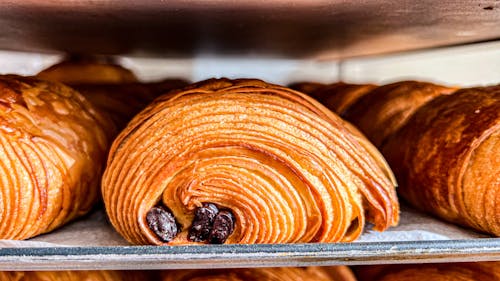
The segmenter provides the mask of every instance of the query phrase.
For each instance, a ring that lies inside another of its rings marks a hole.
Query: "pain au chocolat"
[[[500,236],[500,207],[497,200],[500,187],[500,164],[499,160],[500,150],[499,132],[500,120],[500,86],[459,90],[429,83],[413,81],[404,81],[375,88],[346,109],[344,116],[361,130],[373,143],[379,147],[394,171],[399,184],[398,193],[415,207],[438,216],[448,221],[471,227],[477,230]],[[332,87],[329,94],[336,97],[337,93]]]
[[[455,263],[433,264],[388,265],[381,265],[357,267],[355,271],[359,281],[419,281],[423,280],[430,281],[500,281],[500,262],[470,262],[468,263]]]
[[[335,267],[305,267],[301,268],[297,267],[285,268],[257,268],[239,269],[209,270],[198,270],[166,271],[162,272],[162,276],[161,281],[252,281],[256,280],[261,281],[357,281],[350,269],[344,266],[337,266]]]
[[[210,79],[158,98],[130,122],[113,143],[102,183],[102,191],[107,213],[115,229],[130,242],[140,244],[241,243],[280,243],[352,241],[360,235],[366,220],[372,222],[376,230],[382,231],[398,223],[399,209],[390,170],[384,165],[385,161],[360,133],[352,133],[343,120],[310,97],[287,88],[252,79]]]
[[[342,116],[360,129],[374,145],[380,148],[390,135],[391,135],[404,125],[408,118],[421,106],[432,99],[441,95],[450,94],[457,90],[455,88],[447,87],[425,82],[413,81],[403,81],[395,83],[373,88],[349,106],[343,109]],[[344,94],[346,97],[350,94]]]
[[[329,84],[320,84],[312,82],[310,83],[304,82],[302,83],[296,83],[289,86],[293,88],[305,93],[320,101],[331,110],[341,116],[343,116],[348,108],[376,87],[375,85],[369,84],[351,84],[340,82]]]
[[[147,272],[127,271],[59,271],[13,271],[9,272],[0,272],[0,280],[5,281],[146,281],[151,279],[147,277]]]
[[[42,79],[50,81],[57,81],[68,85],[91,84],[118,84],[138,82],[138,79],[132,71],[116,63],[112,57],[99,56],[69,55],[61,61],[41,71],[37,76]]]
[[[37,76],[47,80],[60,82],[70,86],[77,90],[99,109],[110,117],[118,129],[122,129],[132,117],[144,108],[147,104],[160,95],[168,92],[173,89],[180,88],[187,85],[186,81],[178,79],[166,79],[161,81],[144,83],[138,81],[135,75],[128,69],[116,63],[112,59],[105,57],[100,57],[70,56],[64,60],[40,72]]]
[[[105,128],[109,128],[111,121],[103,117],[83,96],[62,84],[42,81],[37,79],[3,74],[0,78],[0,197],[0,239],[26,239],[52,230],[75,218],[86,214],[93,206],[99,196],[99,185],[104,166],[106,153],[110,143]]]
[[[436,98],[419,108],[400,130],[391,137],[382,149],[384,154],[395,172],[400,185],[398,192],[408,201],[416,207],[436,215],[446,220],[474,228],[500,237],[500,86],[493,87],[462,89],[451,95],[444,95]]]
[[[290,88],[306,94],[310,95],[316,91],[327,86],[327,84],[316,82],[297,82],[289,85],[287,86]]]

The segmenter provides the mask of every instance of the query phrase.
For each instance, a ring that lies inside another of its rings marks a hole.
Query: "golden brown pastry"
[[[478,262],[476,263],[456,263],[434,264],[391,265],[364,266],[356,269],[356,275],[359,281],[419,281],[423,280],[430,281],[500,281],[500,262]]]
[[[186,81],[178,79],[169,79],[157,82],[147,83],[142,83],[138,82],[133,73],[129,70],[116,64],[108,58],[90,57],[70,57],[65,60],[46,69],[39,73],[37,76],[48,80],[61,82],[66,84],[77,90],[99,109],[106,114],[114,121],[115,126],[119,129],[123,128],[133,116],[141,110],[155,98],[174,89],[180,88],[187,85]],[[112,131],[113,137],[116,132]]]
[[[343,116],[348,108],[373,90],[377,86],[370,84],[363,84],[359,85],[355,84],[348,84],[341,82],[337,82],[318,89],[311,94],[315,98],[323,103],[327,107],[341,116]]]
[[[370,92],[370,90],[377,86],[369,84],[358,85],[339,82],[331,84],[324,84],[313,82],[300,82],[289,85],[291,88],[309,95],[317,100],[334,112],[342,116],[344,111],[361,97]],[[386,174],[390,179],[396,185],[396,180],[384,158],[380,154],[380,153],[366,137],[354,126],[343,119],[343,124],[350,133],[357,137],[357,141],[361,143],[378,161],[379,166],[383,167],[383,170],[390,171]]]
[[[400,185],[398,193],[416,207],[434,214],[446,220],[474,228],[500,237],[500,156],[500,86],[495,87],[475,88],[459,90],[455,94],[440,96],[419,108],[401,129],[391,137],[383,148],[383,152],[394,171]]]
[[[444,97],[456,92],[456,89],[422,82],[405,81],[376,88],[363,96],[346,110],[344,116],[361,130],[377,146],[381,148],[395,172],[400,186],[398,190],[401,195],[416,207],[439,216],[447,220],[498,236],[500,232],[499,208],[496,204],[496,200],[499,183],[500,166],[496,156],[500,149],[498,142],[498,122],[484,117],[481,109],[477,113],[475,107],[480,108],[482,103],[495,104],[498,113],[498,99],[498,94],[483,94],[498,91],[498,87],[461,91],[460,97],[455,100],[456,96]],[[325,87],[311,94],[326,104],[329,98],[338,96],[339,88],[333,87],[327,91]],[[436,108],[428,108],[428,103],[439,97],[443,102]],[[476,129],[474,133],[462,131],[467,127]],[[476,93],[462,94],[463,91],[471,91]],[[419,117],[411,118],[417,112]],[[328,103],[329,108],[335,107]],[[320,95],[321,90],[326,94]]]
[[[3,74],[0,78],[0,180],[0,239],[26,239],[52,230],[75,218],[85,214],[90,210],[98,198],[100,181],[109,142],[104,128],[110,128],[110,121],[98,113],[96,109],[77,92],[61,84],[41,81],[37,79]]]
[[[366,144],[358,141],[363,135],[353,135],[340,118],[311,98],[301,93],[257,80],[243,79],[237,80],[213,79],[199,83],[157,99],[133,119],[112,144],[102,186],[103,197],[110,220],[115,228],[129,241],[136,244],[237,243],[280,243],[352,241],[360,235],[366,219],[374,224],[375,229],[381,231],[398,222],[398,204],[389,170],[384,170],[382,157]]]
[[[50,81],[59,82],[69,85],[82,84],[113,84],[132,83],[138,81],[133,72],[115,63],[113,59],[108,57],[82,56],[74,55],[66,58],[62,61],[48,68],[41,71],[37,76],[41,79]]]
[[[326,84],[314,82],[298,82],[289,85],[290,88],[306,94],[310,95],[316,91],[328,85],[326,85]]]
[[[260,268],[238,269],[202,270],[166,271],[162,273],[163,277],[160,281],[310,281],[356,281],[356,279],[348,267],[342,266],[334,267],[312,267],[300,268],[296,267],[286,268]]]
[[[0,272],[0,280],[5,281],[146,281],[151,279],[147,277],[148,272],[116,271],[23,271],[25,272],[20,271],[16,272]]]
[[[104,84],[77,84],[71,86],[81,93],[93,104],[102,111],[108,113],[110,117],[119,129],[123,128],[132,118],[136,114],[146,107],[146,105],[162,94],[167,93],[171,90],[184,87],[188,84],[184,80],[174,79],[168,79],[160,82],[144,83]]]
[[[440,95],[453,93],[456,89],[424,82],[410,81],[404,81],[375,88],[356,100],[356,102],[347,107],[343,107],[339,113],[363,132],[374,145],[380,148],[387,138],[399,129],[414,112],[421,106],[427,102]],[[361,85],[354,85],[352,96],[356,96],[355,90]],[[328,97],[318,99],[323,102],[328,103]],[[331,91],[333,97],[337,96],[334,88]],[[374,88],[370,84],[368,88]],[[338,110],[336,107],[332,109]]]

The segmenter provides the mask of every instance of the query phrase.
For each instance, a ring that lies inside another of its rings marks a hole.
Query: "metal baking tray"
[[[382,233],[365,231],[358,241],[351,243],[326,244],[322,243],[267,245],[218,245],[196,246],[131,246],[116,233],[109,224],[103,211],[97,211],[88,217],[64,227],[54,232],[26,241],[0,241],[0,270],[127,269],[176,269],[199,268],[222,268],[327,265],[351,265],[392,263],[484,261],[500,260],[500,238],[493,238],[437,220],[404,206],[401,213],[401,222],[399,226]]]
[[[482,239],[478,240],[416,241],[400,242],[318,244],[244,245],[182,246],[157,247],[153,246],[111,247],[30,248],[8,248],[0,249],[0,270],[43,270],[118,269],[139,269],[143,270],[154,269],[231,268],[264,267],[350,265],[396,263],[451,262],[478,261],[491,261],[500,260],[500,239]]]
[[[403,51],[500,39],[500,2],[489,0],[397,1],[389,0],[367,1],[313,0],[250,0],[244,1],[222,0],[147,0],[143,1],[127,0],[94,1],[90,0],[26,0],[20,1],[0,0],[0,49],[42,52],[62,51],[66,52],[180,57],[192,57],[205,54],[228,55],[253,55],[329,59]]]

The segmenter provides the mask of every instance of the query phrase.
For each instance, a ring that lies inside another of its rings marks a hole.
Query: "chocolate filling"
[[[214,220],[216,216],[219,212],[219,210],[215,204],[209,203],[203,203],[203,206],[198,208],[195,213],[194,219],[188,235],[188,240],[196,242],[202,242],[207,240],[211,231]]]
[[[161,206],[155,206],[148,211],[146,218],[149,227],[158,237],[161,241],[166,242],[170,242],[178,233],[180,229],[178,226],[174,216],[173,216],[172,212],[165,207]]]
[[[207,242],[211,244],[223,244],[232,233],[234,229],[235,218],[231,211],[226,209],[218,211],[220,210],[214,203],[203,203],[203,206],[197,209],[188,236],[188,240],[196,242]]]
[[[208,238],[209,244],[223,244],[226,240],[232,233],[234,230],[234,226],[235,218],[233,214],[228,210],[221,210],[217,215],[214,220],[213,226]]]

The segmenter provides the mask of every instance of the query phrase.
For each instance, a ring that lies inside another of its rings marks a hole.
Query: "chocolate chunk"
[[[208,240],[210,244],[223,244],[226,240],[232,233],[234,230],[234,226],[235,218],[231,211],[227,210],[221,210],[217,215],[214,220],[213,226],[209,236]]]
[[[202,207],[200,207],[196,210],[194,219],[187,238],[191,241],[198,242],[206,241],[209,236],[215,218],[219,210],[215,204],[209,203],[204,203]]]
[[[149,210],[146,217],[147,222],[149,227],[158,237],[161,241],[166,242],[170,241],[177,235],[180,228],[178,226],[174,216],[166,207],[161,206],[157,206]]]

